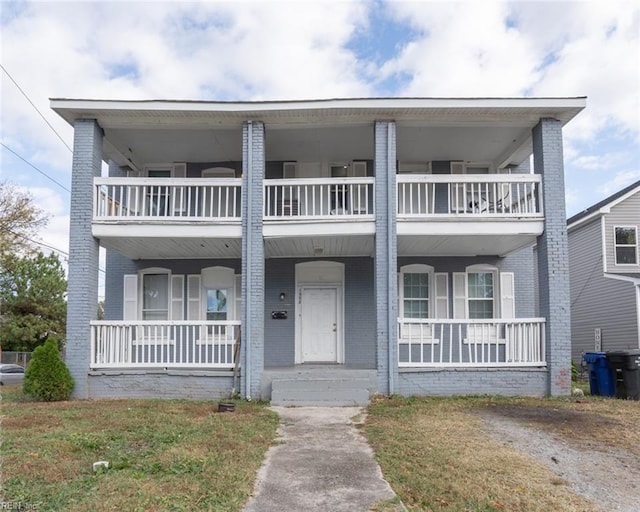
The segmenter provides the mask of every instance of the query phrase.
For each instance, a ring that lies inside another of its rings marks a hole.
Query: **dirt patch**
[[[542,462],[560,479],[559,483],[566,482],[573,490],[607,511],[615,510],[627,512],[637,512],[640,508],[640,460],[636,454],[637,445],[628,445],[630,440],[625,433],[629,426],[621,419],[596,413],[588,406],[583,410],[560,407],[493,404],[477,411],[483,420],[487,432],[496,440],[534,457]]]

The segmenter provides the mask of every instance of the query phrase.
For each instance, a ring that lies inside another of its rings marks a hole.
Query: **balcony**
[[[397,219],[398,251],[401,256],[425,254],[436,256],[450,256],[503,255],[525,246],[533,244],[544,228],[544,217],[540,190],[541,176],[532,174],[522,175],[397,175]]]
[[[151,254],[159,258],[200,257],[238,257],[241,252],[241,179],[199,178],[94,178],[94,198],[93,235],[101,240],[103,246],[117,251],[133,259],[143,258]]]
[[[131,322],[123,321],[91,321],[91,339],[90,368],[95,369],[119,368],[123,369],[146,368],[179,368],[230,369],[235,365],[240,328],[240,321],[180,321],[166,322],[144,321]]]
[[[546,366],[545,346],[545,319],[539,318],[472,320],[426,319],[398,318],[399,368],[462,367],[539,367]]]
[[[374,177],[351,177],[347,178],[313,178],[264,180],[264,236],[266,240],[265,250],[268,256],[278,257],[287,256],[343,256],[372,255],[375,229],[374,206]]]

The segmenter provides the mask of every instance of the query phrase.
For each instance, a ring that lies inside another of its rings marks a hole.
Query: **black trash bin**
[[[616,398],[640,400],[640,350],[623,350],[621,351],[610,351],[606,353],[609,365],[613,369],[615,377]]]

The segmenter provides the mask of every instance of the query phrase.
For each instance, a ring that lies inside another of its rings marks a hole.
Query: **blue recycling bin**
[[[592,395],[611,397],[615,395],[616,389],[616,383],[615,374],[613,370],[609,365],[607,358],[606,353],[602,352],[588,352],[583,355],[584,362],[588,365],[589,371],[589,375],[590,391]]]

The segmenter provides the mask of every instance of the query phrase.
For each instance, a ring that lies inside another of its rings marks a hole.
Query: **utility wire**
[[[67,148],[70,152],[74,153],[73,152],[72,148],[66,143],[62,137],[50,123],[31,100],[28,96],[2,64],[0,64],[0,67],[9,78],[16,87],[22,94],[45,122]]]
[[[68,253],[53,246],[37,240],[32,239],[24,235],[9,229],[6,230],[12,234],[32,243],[48,248],[55,251],[59,253],[67,258],[70,257]],[[106,274],[106,271],[98,266],[99,271]]]
[[[51,181],[58,185],[66,191],[70,193],[71,191],[65,186],[44,172],[17,153],[2,142],[0,142],[0,145],[6,149],[17,157],[24,162]]]

